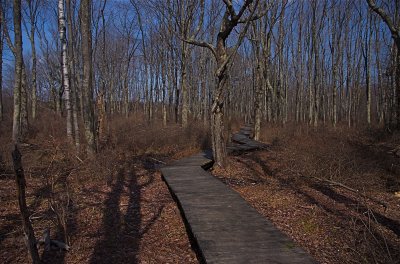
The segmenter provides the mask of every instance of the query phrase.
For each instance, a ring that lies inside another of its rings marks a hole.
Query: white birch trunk
[[[59,34],[61,43],[62,51],[62,70],[65,99],[67,118],[67,137],[70,142],[73,142],[72,118],[72,110],[70,97],[69,76],[67,48],[66,33],[66,27],[64,9],[64,0],[58,0],[59,22]]]

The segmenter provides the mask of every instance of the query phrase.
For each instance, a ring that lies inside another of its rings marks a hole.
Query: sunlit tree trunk
[[[74,139],[73,134],[73,122],[71,101],[70,94],[70,80],[68,64],[67,46],[66,31],[66,27],[64,10],[64,0],[59,0],[58,3],[59,27],[59,34],[61,45],[62,70],[62,78],[63,82],[65,99],[65,103],[67,118],[66,117],[67,138],[70,143],[73,143]]]

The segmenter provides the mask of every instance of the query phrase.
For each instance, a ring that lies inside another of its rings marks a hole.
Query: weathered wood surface
[[[231,152],[240,151],[247,151],[267,148],[267,145],[258,141],[256,141],[250,138],[253,134],[251,125],[247,125],[243,127],[242,127],[238,133],[232,135],[232,143],[228,145],[227,149]]]
[[[211,166],[212,162],[210,153],[200,153],[193,156],[177,161],[168,166],[161,169],[163,177],[180,206],[181,210],[198,252],[201,261],[205,263],[316,263],[313,259],[303,250],[296,245],[293,241],[280,231],[269,221],[262,216],[254,209],[237,193],[207,172],[202,168]],[[259,148],[261,147],[253,141],[250,145],[235,145],[231,146],[233,150],[237,147],[242,146],[241,150]]]

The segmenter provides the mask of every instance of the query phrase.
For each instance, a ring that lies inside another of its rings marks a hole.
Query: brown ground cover
[[[99,146],[100,152],[91,159],[77,153],[65,142],[63,120],[52,113],[43,113],[46,117],[34,123],[26,144],[21,146],[27,185],[27,202],[32,215],[31,219],[38,238],[47,227],[51,230],[52,238],[70,241],[71,248],[69,252],[58,251],[40,252],[47,263],[197,263],[195,254],[191,248],[180,213],[157,169],[169,161],[190,155],[209,146],[207,133],[204,128],[195,126],[185,129],[173,126],[146,125],[141,117],[135,116],[128,119],[115,117],[108,127],[107,134]],[[270,143],[270,149],[230,157],[230,166],[225,170],[213,170],[214,174],[241,194],[250,204],[303,247],[322,263],[400,263],[400,199],[394,194],[400,190],[400,169],[399,158],[394,155],[392,150],[400,144],[400,135],[374,130],[359,132],[343,128],[311,130],[306,127],[288,127],[269,127],[263,129],[262,141]],[[28,259],[23,241],[10,154],[12,147],[9,141],[10,119],[0,124],[0,263],[27,263]],[[66,234],[58,226],[63,220],[66,225]]]
[[[65,141],[62,120],[54,114],[47,113],[47,118],[36,122],[26,144],[21,146],[22,157],[27,183],[27,203],[32,214],[31,219],[37,237],[41,236],[44,229],[50,228],[52,238],[61,240],[70,239],[71,251],[58,251],[44,252],[40,248],[40,253],[46,263],[198,263],[195,254],[191,248],[180,213],[165,184],[157,168],[172,159],[176,159],[199,151],[206,135],[201,127],[182,129],[177,126],[170,126],[166,129],[156,125],[146,125],[141,118],[133,117],[127,122],[124,118],[115,118],[97,156],[90,158],[75,154]],[[12,148],[9,141],[10,119],[0,126],[1,156],[0,185],[0,263],[29,263],[23,240],[10,152]],[[57,226],[65,219],[66,233]],[[61,221],[57,221],[57,214],[61,217]]]
[[[400,198],[395,196],[395,192],[400,190],[399,158],[390,151],[399,143],[398,136],[371,130],[360,133],[343,128],[312,131],[306,128],[289,128],[270,127],[264,130],[263,141],[272,143],[268,151],[258,151],[230,157],[230,167],[225,170],[214,170],[213,173],[225,183],[241,194],[251,205],[315,257],[320,263],[400,263]]]

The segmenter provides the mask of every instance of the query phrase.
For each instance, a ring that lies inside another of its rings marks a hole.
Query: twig
[[[84,163],[82,159],[81,159],[76,155],[74,156],[82,163]]]
[[[150,157],[150,159],[151,159],[157,162],[162,164],[166,164],[166,163],[160,160]]]
[[[5,237],[9,235],[13,234],[19,231],[20,230],[16,230],[12,231],[8,233],[0,234],[0,238]]]
[[[14,176],[14,174],[8,173],[3,173],[5,174],[0,174],[0,177],[5,176]]]

